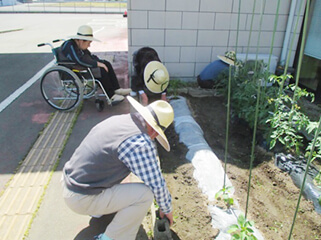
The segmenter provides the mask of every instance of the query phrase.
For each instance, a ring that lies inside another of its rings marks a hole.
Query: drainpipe
[[[295,11],[297,3],[298,0],[295,0],[291,1],[291,6],[289,16],[287,23],[286,31],[284,40],[283,44],[282,51],[280,59],[280,64],[281,66],[285,66],[287,55],[289,44],[290,36],[293,23]]]

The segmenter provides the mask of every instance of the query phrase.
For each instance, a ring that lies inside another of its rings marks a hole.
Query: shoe
[[[116,90],[115,89],[115,94],[122,95],[124,96],[130,94],[131,91],[133,91],[129,88],[123,89],[125,88],[120,88]]]
[[[125,98],[126,97],[116,94],[114,94],[111,99],[112,104],[118,103],[124,100]]]
[[[103,233],[100,234],[94,237],[94,240],[113,240],[108,237]]]
[[[90,215],[90,217],[95,218],[100,218],[104,215]]]

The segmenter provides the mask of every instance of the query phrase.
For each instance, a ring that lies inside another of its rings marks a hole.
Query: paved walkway
[[[0,238],[4,240],[39,239],[50,239],[54,240],[61,239],[92,239],[93,236],[103,231],[102,223],[109,224],[105,219],[96,222],[88,231],[84,231],[92,221],[89,216],[80,216],[70,211],[63,202],[60,182],[61,174],[61,169],[90,128],[107,117],[118,114],[129,113],[129,103],[125,101],[113,107],[107,105],[103,112],[99,113],[95,109],[94,98],[85,101],[80,115],[80,119],[77,120],[79,109],[68,112],[64,112],[56,111],[25,159],[21,163],[17,171],[7,185],[0,197]],[[120,82],[121,86],[128,86],[127,67],[127,52],[123,52],[107,53],[105,52],[97,55],[112,62]],[[76,131],[71,131],[71,127],[75,124]]]
[[[0,235],[3,240],[17,240],[22,239],[37,210],[41,203],[42,198],[50,181],[51,175],[57,166],[57,161],[59,160],[59,156],[63,150],[65,141],[68,139],[68,133],[73,123],[76,119],[78,110],[71,112],[56,112],[51,121],[45,129],[32,148],[26,158],[22,163],[19,169],[10,182],[0,200]]]
[[[112,115],[126,113],[130,111],[129,103],[125,101],[114,107],[107,107],[104,112],[98,115],[95,109],[94,102],[90,100],[84,104],[84,108],[76,124],[69,140],[68,137],[71,132],[71,127],[76,120],[78,115],[77,111],[67,112],[56,112],[47,126],[10,182],[3,195],[0,199],[0,235],[2,240],[17,240],[24,239],[24,235],[27,234],[26,239],[38,240],[77,239],[79,240],[90,239],[95,235],[103,231],[106,226],[110,221],[107,216],[102,219],[92,219],[88,216],[81,216],[70,211],[65,205],[61,196],[61,187],[60,182],[61,174],[61,170],[64,164],[69,158],[75,148],[93,125],[103,119]],[[145,224],[141,228],[136,240],[147,240],[152,227]],[[215,92],[211,91],[192,89],[184,89],[183,92],[188,92],[193,96],[215,95]],[[88,112],[89,107],[91,112]]]

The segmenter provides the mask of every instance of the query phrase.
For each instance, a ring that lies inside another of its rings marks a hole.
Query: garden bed
[[[214,239],[220,230],[211,227],[211,217],[207,206],[216,203],[210,202],[197,186],[198,184],[193,177],[193,166],[185,157],[188,149],[180,142],[172,125],[166,132],[171,146],[171,152],[167,152],[159,148],[159,153],[163,172],[172,195],[173,201],[175,223],[172,227],[173,239],[191,240],[196,239]],[[290,176],[274,165],[274,154],[266,151],[262,147],[257,147],[253,169],[248,210],[248,219],[255,221],[255,227],[261,232],[265,239],[287,239],[290,231],[300,190],[294,185]],[[239,203],[240,210],[244,212],[246,203],[252,138],[252,131],[242,121],[233,121],[230,127],[229,144],[227,166],[227,174],[235,189],[234,199]],[[186,95],[193,116],[203,130],[205,139],[219,159],[224,163],[226,118],[226,104],[223,98],[217,97],[194,98]],[[293,232],[292,239],[301,239],[310,240],[321,239],[321,228],[320,215],[315,212],[312,202],[302,199]]]

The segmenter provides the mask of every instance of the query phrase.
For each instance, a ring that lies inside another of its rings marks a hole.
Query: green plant
[[[273,107],[268,100],[275,97],[277,94],[277,88],[273,86],[265,87],[270,73],[266,70],[264,62],[262,61],[248,61],[245,63],[241,61],[237,61],[236,67],[234,70],[233,76],[231,76],[231,105],[233,116],[245,120],[252,129],[254,127],[256,106],[258,94],[258,89],[261,88],[260,95],[260,99],[258,119],[258,127],[265,136],[269,129],[265,122],[270,116],[273,111]],[[217,90],[223,95],[227,96],[228,82],[228,77],[220,82],[220,89]]]
[[[321,186],[321,169],[314,179],[315,183],[315,185],[319,186],[320,188]],[[319,199],[319,203],[321,206],[321,195]]]
[[[318,158],[319,160],[321,157],[321,136],[319,135],[316,140],[315,144],[314,153],[313,151],[311,160],[312,161]],[[308,134],[312,134],[314,135],[316,130],[317,130],[318,125],[317,127],[318,122],[314,122],[312,121],[308,124],[307,129]],[[312,149],[312,142],[310,142],[307,147],[306,150],[307,150],[306,155],[307,157]]]
[[[270,149],[274,148],[278,140],[282,145],[284,145],[287,150],[295,149],[296,152],[299,156],[300,149],[303,145],[303,136],[298,132],[303,129],[307,126],[309,121],[307,117],[303,113],[299,112],[297,108],[292,109],[292,110],[284,108],[284,105],[280,105],[279,109],[277,110],[271,118],[267,120],[267,123],[270,123],[273,130],[270,136],[271,139],[270,144]]]
[[[228,232],[229,233],[232,235],[232,240],[257,240],[256,236],[254,234],[254,230],[251,228],[254,227],[254,222],[252,221],[247,221],[244,215],[242,214],[238,215],[237,224],[234,224],[229,227]]]
[[[168,92],[172,94],[173,94],[174,97],[177,97],[178,96],[178,92],[179,88],[186,87],[188,84],[179,79],[173,79],[169,81],[171,82],[170,83],[168,87]]]
[[[224,187],[215,194],[215,199],[220,200],[222,199],[225,203],[228,209],[229,208],[234,204],[234,199],[231,197],[230,196],[234,190],[233,186],[222,186]]]
[[[311,156],[312,156],[310,161],[312,162],[317,159],[321,159],[321,135],[317,136],[314,147],[314,149]],[[317,122],[313,122],[311,121],[307,127],[308,134],[313,134],[314,135],[317,130],[318,126],[318,124]],[[320,168],[319,172],[314,179],[315,186],[316,185],[321,187],[321,170]],[[312,150],[313,145],[311,140],[308,145],[306,149],[305,157],[308,157],[310,154]]]
[[[297,102],[301,97],[307,97],[312,94],[306,91],[306,90],[292,84],[285,87],[283,91],[279,91],[278,96],[274,99],[270,99],[269,103],[274,103],[275,109],[274,113],[266,122],[270,124],[272,131],[270,135],[270,149],[274,148],[277,142],[280,142],[285,148],[287,150],[295,149],[296,154],[299,155],[302,148],[304,139],[301,133],[304,129],[305,130],[310,123],[308,116],[301,112],[300,107]],[[271,81],[277,82],[282,89],[283,77],[271,76]],[[291,98],[291,96],[285,92],[293,93],[294,97]]]
[[[270,229],[277,233],[279,230],[280,229],[284,228],[283,227],[283,224],[279,222],[274,222],[274,226],[271,226]]]

